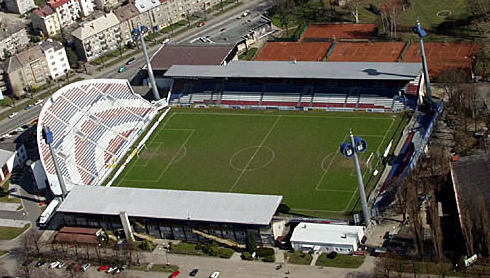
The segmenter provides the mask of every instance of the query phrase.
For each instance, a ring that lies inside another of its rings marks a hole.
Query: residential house
[[[69,25],[75,22],[79,18],[81,17],[82,11],[80,3],[78,0],[51,0],[46,3],[56,12],[59,22],[62,27]]]
[[[33,27],[35,31],[40,31],[44,35],[49,36],[53,36],[61,32],[61,27],[59,19],[57,14],[50,6],[46,5],[47,6],[40,7],[34,10],[31,14],[31,22]]]
[[[33,0],[5,0],[5,2],[7,10],[13,13],[22,14],[28,12],[36,7],[36,6]]]
[[[51,41],[44,41],[26,50],[14,55],[5,61],[2,66],[9,89],[16,94],[21,94],[23,89],[44,84],[50,79],[56,79],[62,76],[66,69],[69,69],[69,64],[64,49],[60,43]]]
[[[86,61],[91,61],[107,52],[116,50],[120,47],[125,45],[128,40],[123,37],[119,23],[120,23],[115,14],[111,12],[103,15],[92,21],[84,23],[83,25],[72,32],[76,49],[80,58]]]
[[[29,39],[26,28],[27,27],[24,23],[18,22],[4,26],[0,26],[0,59],[7,59],[6,55],[12,55],[25,47],[29,43]]]

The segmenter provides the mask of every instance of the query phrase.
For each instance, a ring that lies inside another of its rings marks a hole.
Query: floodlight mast
[[[67,190],[65,185],[64,180],[61,174],[61,170],[58,163],[53,146],[52,145],[53,139],[53,135],[49,127],[44,126],[43,131],[43,137],[45,141],[49,148],[51,156],[53,160],[54,165],[56,174],[59,182],[62,193],[61,197],[63,201],[65,199],[67,194]]]
[[[358,150],[358,146],[356,144],[353,133],[351,128],[350,133],[350,135],[351,143],[355,150],[353,153],[356,171],[357,175],[358,183],[358,188],[360,196],[362,208],[364,219],[365,226],[369,225],[371,219],[370,212],[368,208],[366,195],[364,187],[362,175],[357,154]]]
[[[425,82],[428,100],[429,100],[432,105],[432,98],[430,86],[430,80],[427,63],[426,58],[424,45],[423,41],[423,37],[427,35],[426,31],[422,28],[419,20],[417,18],[417,23],[414,27],[413,30],[419,37],[421,56],[422,60],[425,79]]]
[[[143,37],[143,32],[141,27],[142,27],[140,23],[138,23],[137,26],[137,33],[136,37],[138,37],[138,35],[141,42],[144,55],[146,64],[147,64],[148,73],[153,94],[154,99],[158,101],[159,100],[161,99],[157,88],[155,78],[152,69],[148,53],[146,48],[146,44]]]

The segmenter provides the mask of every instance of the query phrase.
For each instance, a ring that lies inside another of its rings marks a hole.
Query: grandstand
[[[49,183],[54,194],[59,195],[61,191],[55,171],[53,160],[50,152],[42,137],[42,131],[43,127],[49,127],[53,133],[54,140],[52,144],[68,191],[75,185],[100,185],[120,159],[127,151],[138,135],[157,113],[156,107],[134,93],[128,80],[101,79],[99,80],[84,80],[66,86],[56,92],[51,98],[47,100],[40,113],[37,131],[37,138],[40,157]]]
[[[256,61],[251,62],[233,61],[226,66],[186,66],[180,65],[171,67],[164,76],[175,80],[172,87],[170,101],[171,105],[188,106],[197,106],[214,105],[224,107],[289,109],[298,109],[307,110],[311,109],[334,110],[364,110],[380,112],[397,112],[407,108],[414,108],[416,101],[416,95],[406,93],[414,86],[419,87],[421,67],[420,63],[366,63],[344,62],[278,62]]]

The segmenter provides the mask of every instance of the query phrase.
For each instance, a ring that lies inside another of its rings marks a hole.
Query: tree
[[[207,19],[207,14],[206,10],[207,10],[206,6],[206,2],[203,1],[202,4],[203,4],[202,6],[202,10],[204,17],[205,22]]]
[[[392,272],[394,268],[391,259],[386,257],[377,257],[374,264],[375,273],[376,277],[384,277],[389,278],[391,273]]]
[[[79,63],[77,55],[70,47],[67,47],[65,48],[67,57],[69,62],[70,67],[73,68],[77,68],[79,67]]]
[[[187,20],[188,27],[190,27],[191,21],[191,15],[189,10],[186,10],[185,16],[186,22]]]
[[[220,0],[220,8],[222,12],[223,10],[223,0]]]
[[[346,7],[353,16],[355,20],[355,23],[359,23],[359,9],[364,1],[362,0],[349,0],[347,3]]]
[[[256,248],[256,244],[255,237],[253,233],[249,231],[247,231],[246,244],[246,251],[250,252],[251,253],[255,252]]]
[[[420,257],[422,257],[423,249],[423,229],[422,220],[420,214],[418,198],[418,178],[412,176],[408,178],[403,186],[407,186],[406,191],[407,205],[407,214],[411,225],[414,238],[414,245],[416,254]]]
[[[11,57],[12,55],[9,50],[8,50],[5,48],[4,47],[3,53],[4,59],[7,59]]]
[[[279,16],[280,17],[281,25],[280,27],[284,27],[286,31],[286,36],[289,37],[289,32],[288,27],[291,20],[292,6],[293,4],[291,0],[271,0],[271,5],[272,5]]]

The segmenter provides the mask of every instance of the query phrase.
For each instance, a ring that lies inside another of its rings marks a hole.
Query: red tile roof
[[[32,11],[34,12],[37,16],[41,18],[45,17],[54,13],[54,11],[50,6],[46,5],[41,7],[40,7]]]
[[[51,6],[54,10],[55,9],[63,5],[64,4],[75,0],[51,0],[46,3]]]

